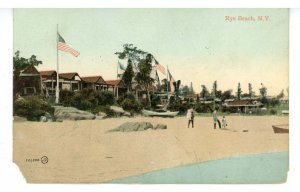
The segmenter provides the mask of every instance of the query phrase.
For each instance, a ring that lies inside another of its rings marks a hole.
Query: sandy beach
[[[271,125],[288,124],[288,116],[227,116],[228,126],[226,130],[214,129],[212,117],[205,117],[195,116],[195,128],[187,128],[187,117],[165,118],[138,117],[132,118],[116,118],[100,120],[70,121],[46,123],[34,122],[15,122],[13,133],[14,162],[18,165],[28,183],[97,183],[108,182],[114,179],[136,175],[152,171],[189,164],[225,158],[233,156],[288,151],[288,134],[274,134]],[[165,130],[149,130],[137,132],[106,132],[126,122],[149,122],[155,125],[161,122],[169,127]],[[42,156],[47,156],[48,162],[44,164],[40,161]]]

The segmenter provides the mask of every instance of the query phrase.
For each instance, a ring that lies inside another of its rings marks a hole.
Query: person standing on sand
[[[216,108],[213,112],[213,119],[214,125],[214,129],[216,129],[216,125],[218,122],[217,111]],[[219,128],[220,128],[220,127],[219,126]]]
[[[225,116],[223,116],[222,123],[222,128],[226,128],[227,124],[227,122]]]
[[[194,113],[192,108],[188,110],[187,113],[188,125],[188,129],[190,125],[190,122],[192,124],[192,128],[194,128]]]

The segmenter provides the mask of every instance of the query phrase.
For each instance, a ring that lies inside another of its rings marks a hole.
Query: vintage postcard
[[[289,48],[289,9],[14,9],[13,108],[13,159],[28,183],[131,183],[154,184],[194,184],[281,183],[286,182],[289,168]]]

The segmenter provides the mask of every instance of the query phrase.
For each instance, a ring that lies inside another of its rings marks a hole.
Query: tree
[[[193,83],[191,81],[190,85],[189,94],[194,94]]]
[[[133,44],[124,44],[123,47],[123,52],[118,52],[114,53],[118,56],[119,59],[127,59],[131,61],[133,65],[135,70],[134,79],[137,83],[141,85],[143,89],[147,92],[147,100],[150,107],[151,109],[151,101],[149,93],[149,87],[155,81],[151,76],[150,78],[150,74],[152,70],[152,65],[153,61],[158,64],[158,62],[154,57],[153,55],[138,48],[133,46]]]
[[[37,60],[37,57],[34,55],[32,55],[29,59],[28,63],[29,61],[29,65],[34,64],[32,65],[37,66],[43,63],[42,62],[42,61]]]
[[[229,99],[233,98],[232,91],[233,93],[232,89],[230,89],[225,91],[224,91],[221,97],[221,99],[223,102],[227,99]]]
[[[182,87],[181,92],[184,97],[186,97],[189,92],[189,87],[186,85]]]
[[[284,90],[282,88],[282,91],[278,94],[276,98],[279,99],[283,98],[285,95],[284,94]]]
[[[127,88],[130,92],[132,89],[132,80],[134,76],[134,73],[132,65],[132,62],[129,58],[128,60],[128,64],[126,69],[122,77],[123,82],[124,82],[127,87]]]
[[[213,97],[216,97],[217,87],[217,81],[214,81],[213,86],[212,93]]]
[[[261,97],[261,102],[264,104],[268,104],[267,93],[267,89],[261,82],[262,87],[259,89]]]
[[[179,94],[179,90],[181,82],[182,81],[178,80],[174,82],[173,81],[174,91],[176,96],[176,100],[178,98]]]
[[[43,63],[42,62],[42,61],[37,60],[37,57],[34,55],[33,55],[28,59],[21,57],[20,56],[20,51],[16,51],[15,54],[15,56],[13,58],[13,70],[15,71],[19,71],[19,72],[27,67],[32,64],[35,66],[37,66]]]
[[[262,84],[261,83],[262,87],[258,90],[260,91],[261,98],[266,98],[267,94],[267,88]]]
[[[175,81],[174,83],[173,81],[173,84],[165,78],[161,80],[162,84],[161,82],[160,89],[163,90],[165,92],[167,92],[167,88],[169,92],[171,90],[171,86],[175,87],[174,88],[174,93],[178,96],[182,90],[180,89],[181,81],[179,80]],[[189,91],[188,89],[187,94]]]
[[[253,87],[252,89],[252,84],[250,83],[248,83],[248,94],[250,98],[250,99],[254,96]]]
[[[124,44],[123,47],[123,52],[118,52],[114,53],[119,57],[117,58],[122,59],[120,60],[126,59],[131,61],[135,69],[137,70],[138,68],[137,64],[144,58],[147,53],[147,52],[144,51],[133,46],[133,44]]]
[[[236,95],[237,93],[237,99],[240,100],[241,98],[242,91],[241,88],[240,81],[238,84]]]
[[[38,65],[42,64],[42,61],[37,60],[37,57],[34,55],[32,55],[29,59],[23,58],[25,57],[20,57],[20,51],[16,51],[15,54],[15,56],[13,58],[13,91],[14,95],[18,92],[19,92],[22,86],[20,83],[20,79],[19,78],[20,72],[30,65],[33,64],[34,66],[38,66]]]
[[[208,90],[205,85],[201,85],[202,89],[200,93],[200,97],[206,99],[208,96],[209,98],[209,94]]]
[[[242,96],[240,97],[245,98],[246,96],[246,98],[251,96],[247,93],[244,93],[240,95]]]
[[[147,98],[149,107],[151,108],[151,101],[149,93],[149,89],[148,89],[151,84],[154,83],[154,77],[153,79],[150,75],[152,70],[152,65],[151,65],[153,57],[151,54],[147,54],[146,58],[141,60],[138,64],[138,71],[135,77],[135,80],[146,90],[147,94]]]
[[[211,94],[213,98],[213,108],[215,108],[215,101],[217,89],[217,81],[214,81],[213,86],[212,93]]]
[[[289,103],[289,87],[286,88],[286,89],[288,100]]]
[[[222,96],[222,91],[221,90],[217,90],[215,94],[216,99],[217,98],[221,98]]]
[[[277,98],[273,98],[269,100],[269,103],[273,106],[271,107],[276,107],[274,106],[279,105],[279,99]]]

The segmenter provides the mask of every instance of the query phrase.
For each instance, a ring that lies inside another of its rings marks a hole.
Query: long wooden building
[[[127,92],[127,88],[122,80],[118,79],[108,80],[104,80],[101,75],[89,76],[82,77],[76,72],[72,72],[68,73],[59,73],[59,90],[67,90],[76,91],[84,89],[90,89],[104,91],[109,91],[113,92],[114,96],[117,98]],[[23,91],[20,95],[38,95],[40,94],[48,96],[55,96],[55,94],[57,83],[57,71],[53,70],[38,71],[32,64],[25,69],[21,72],[20,77],[20,82],[24,85]],[[144,91],[139,87],[141,86],[136,86],[133,90],[138,99],[143,99],[146,95]],[[150,86],[149,89],[150,92],[154,92],[155,88],[156,87]]]

